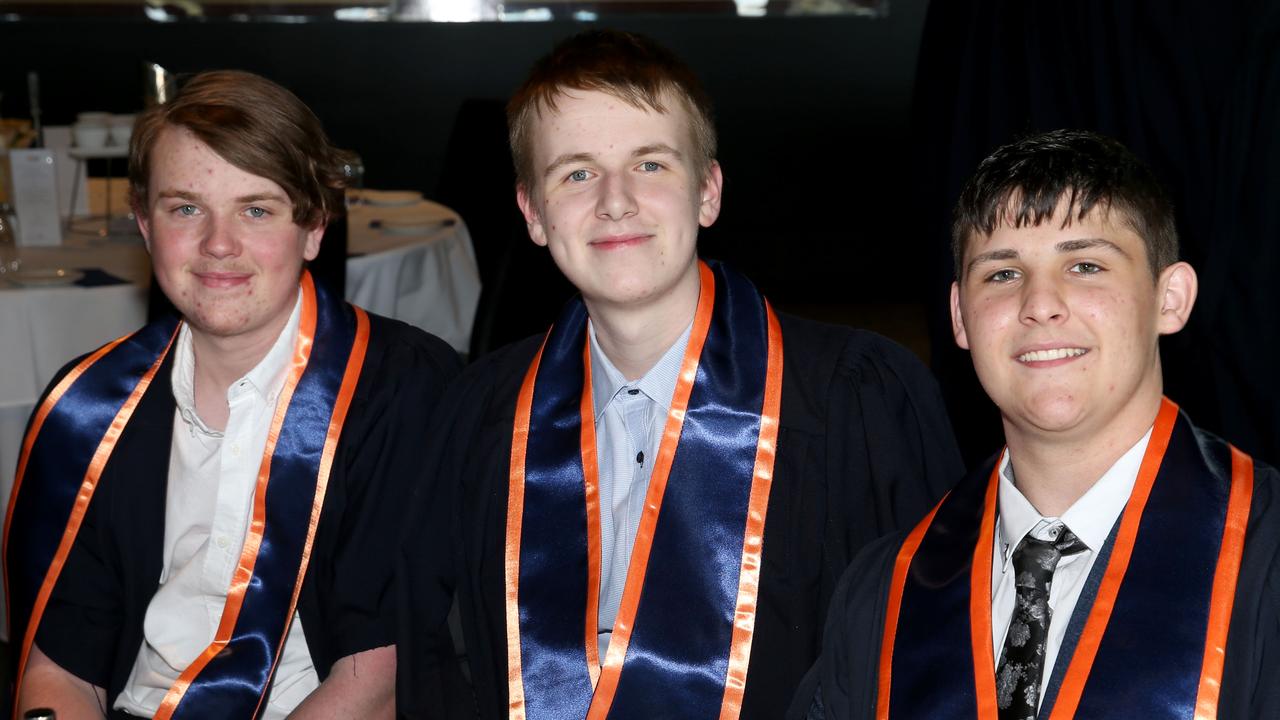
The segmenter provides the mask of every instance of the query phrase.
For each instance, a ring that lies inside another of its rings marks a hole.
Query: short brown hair
[[[138,117],[131,139],[129,161],[130,201],[138,214],[147,212],[151,151],[164,128],[186,128],[222,158],[240,170],[274,181],[284,190],[292,204],[294,223],[309,228],[326,223],[345,210],[346,167],[354,156],[332,146],[314,113],[290,91],[263,77],[242,71],[211,71],[194,75],[169,102],[151,107]]]
[[[518,184],[530,191],[536,189],[531,132],[535,117],[545,109],[555,111],[557,98],[567,89],[605,92],[637,108],[666,113],[662,95],[669,93],[685,106],[690,119],[694,149],[693,166],[699,178],[703,177],[715,159],[717,141],[710,100],[692,70],[670,52],[645,36],[614,30],[592,30],[576,34],[557,45],[552,52],[535,63],[528,77],[507,105],[509,138]]]
[[[963,257],[969,239],[975,232],[990,236],[1000,224],[1014,227],[1035,226],[1052,219],[1060,201],[1067,199],[1067,214],[1062,225],[1085,218],[1095,207],[1117,212],[1119,220],[1126,223],[1144,242],[1153,277],[1179,259],[1179,245],[1173,206],[1152,171],[1118,141],[1097,133],[1082,130],[1062,129],[1025,137],[1001,147],[982,161],[962,191],[953,216],[952,247],[956,279],[964,278]]]

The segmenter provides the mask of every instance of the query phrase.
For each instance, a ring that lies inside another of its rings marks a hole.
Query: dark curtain
[[[1161,341],[1166,394],[1185,409],[1195,421],[1269,463],[1280,460],[1280,398],[1274,359],[1280,348],[1280,277],[1280,65],[1280,4],[1273,2],[1194,3],[1181,0],[1063,2],[939,0],[930,4],[922,41],[914,109],[921,238],[935,249],[930,317],[933,358],[967,461],[973,462],[1001,446],[998,415],[978,385],[967,355],[953,343],[946,300],[952,273],[949,245],[950,211],[966,178],[992,149],[1021,135],[1063,127],[1087,128],[1116,137],[1153,168],[1175,201],[1183,257],[1198,270],[1201,291],[1188,328]]]

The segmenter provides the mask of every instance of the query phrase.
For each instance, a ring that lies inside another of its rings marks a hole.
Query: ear
[[[723,181],[722,170],[718,161],[713,160],[708,168],[700,190],[699,223],[701,227],[710,227],[717,219],[721,208]]]
[[[960,306],[960,288],[958,282],[953,282],[951,286],[950,299],[950,308],[953,332],[956,343],[959,347],[966,350],[970,349],[969,343],[967,338]]]
[[[317,226],[306,231],[303,256],[306,261],[314,260],[318,254],[323,236],[326,228],[326,223],[319,223]]]
[[[148,253],[152,252],[150,219],[148,214],[140,207],[134,205],[132,208],[140,232],[144,239],[144,243]]]
[[[517,184],[516,191],[518,205],[525,219],[530,237],[534,243],[540,246],[547,246],[547,240],[535,200],[523,184]]]
[[[1192,266],[1185,262],[1177,262],[1165,268],[1160,274],[1157,284],[1158,299],[1160,303],[1157,330],[1162,335],[1176,333],[1184,327],[1192,311],[1198,292],[1198,278]]]

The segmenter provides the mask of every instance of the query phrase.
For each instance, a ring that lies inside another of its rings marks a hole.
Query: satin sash
[[[772,473],[781,396],[782,338],[773,310],[746,279],[719,265],[700,264],[700,297],[688,346],[648,490],[619,611],[605,660],[597,658],[597,603],[600,584],[600,540],[597,469],[586,310],[580,299],[571,303],[554,325],[528,372],[517,404],[509,489],[506,550],[509,718],[535,720],[578,718],[736,718],[739,714],[754,625],[764,524]]]
[[[1228,628],[1252,495],[1252,459],[1225,443],[1200,442],[1173,402],[1164,399],[1133,490],[1122,514],[1103,578],[1072,657],[1057,660],[1069,663],[1049,716],[1053,720],[1076,717],[1198,720],[1215,717]],[[894,567],[881,652],[877,718],[997,718],[991,624],[991,570],[999,463],[993,469],[968,475],[903,542]]]
[[[369,321],[365,312],[333,298],[304,273],[301,281],[302,311],[292,364],[278,400],[256,486],[249,528],[214,641],[179,677],[160,706],[157,718],[254,718],[259,713],[293,615],[309,558],[336,446],[367,349]],[[176,317],[152,324],[91,354],[58,383],[38,408],[24,445],[5,527],[6,581],[11,600],[11,637],[22,637],[19,684],[43,611],[91,501],[105,464],[178,332]]]

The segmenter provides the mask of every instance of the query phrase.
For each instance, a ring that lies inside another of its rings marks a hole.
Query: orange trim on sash
[[[682,429],[691,391],[696,378],[699,361],[711,321],[714,302],[715,282],[712,272],[705,263],[699,263],[701,282],[700,294],[692,328],[659,450],[654,465],[628,568],[624,589],[609,645],[587,716],[588,720],[605,720],[616,692],[637,611],[663,496]]]
[[[779,426],[783,362],[782,334],[775,314],[766,300],[768,358],[761,421],[744,537],[734,623],[725,688],[719,720],[735,720],[740,716],[756,616],[764,530],[776,454],[776,443]]]
[[[20,490],[31,450],[46,418],[67,390],[88,368],[130,336],[126,335],[111,341],[92,353],[66,374],[44,399],[34,415],[29,430],[24,438],[6,512],[3,533],[3,547],[9,547],[9,534],[14,506]],[[5,597],[9,598],[7,558],[7,553],[3,553],[3,577]],[[12,605],[6,604],[6,627],[12,629],[11,617]]]
[[[1195,720],[1211,720],[1216,718],[1225,656],[1225,650],[1249,516],[1254,482],[1252,458],[1231,445],[1232,479],[1222,543],[1214,578],[1204,656],[1194,716]]]
[[[1178,406],[1167,399],[1163,400],[1133,489],[1122,516],[1106,570],[1070,663],[1063,679],[1049,720],[1066,720],[1074,716],[1128,567],[1144,509],[1168,446],[1178,411]]]
[[[510,475],[505,544],[505,609],[507,653],[509,720],[524,720],[526,711],[523,687],[519,624],[518,587],[525,476],[525,462],[535,381],[546,341],[545,337],[526,374],[516,404],[510,465]]]
[[[983,517],[971,566],[970,630],[976,694],[976,711],[978,720],[996,720],[999,716],[994,672],[995,664],[992,642],[991,611],[991,587],[996,511],[999,482],[999,461],[993,469],[985,496]]]
[[[584,638],[587,666],[593,689],[598,682],[600,671],[598,632],[599,618],[599,591],[601,580],[601,564],[602,544],[599,503],[599,473],[596,441],[590,343],[586,342],[583,349],[584,380],[580,406],[581,448],[581,457],[584,474],[584,490],[587,527],[587,592],[584,627]]]
[[[90,461],[60,542],[37,594],[22,644],[14,685],[15,693],[20,689],[26,665],[45,607],[67,558],[91,501],[102,472],[124,429],[167,354],[178,333],[176,328],[167,346],[142,377],[116,415]],[[65,392],[92,364],[130,336],[125,336],[110,343],[92,354],[64,377],[41,405],[23,446],[16,483],[12,491],[8,514],[12,511],[31,448],[35,438],[52,408]],[[7,547],[9,520],[7,515],[5,529],[5,542]]]
[[[938,509],[946,499],[945,495],[906,537],[895,561],[887,604],[879,665],[876,720],[888,720],[892,672],[892,659],[906,576],[914,556]]]
[[[361,308],[352,306],[356,319],[356,329],[353,344],[334,405],[319,464],[310,520],[295,584],[286,617],[285,626],[272,663],[273,672],[278,663],[292,625],[292,620],[308,566],[316,532],[319,524],[332,464],[348,411],[362,370],[368,347],[370,323],[367,313]],[[257,717],[269,692],[263,692],[253,717]]]
[[[317,305],[314,287],[309,274],[304,273],[302,281],[303,300],[298,335],[295,345],[293,361],[278,399],[260,465],[249,526],[238,564],[231,581],[220,622],[213,640],[199,656],[180,674],[163,699],[154,718],[158,720],[168,720],[195,678],[230,642],[255,566],[266,524],[265,501],[271,462],[286,412],[298,383],[305,369],[313,347],[317,320]],[[286,621],[286,634],[290,622]]]

